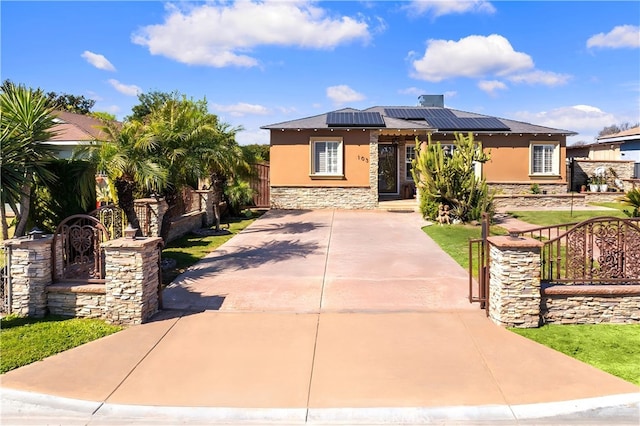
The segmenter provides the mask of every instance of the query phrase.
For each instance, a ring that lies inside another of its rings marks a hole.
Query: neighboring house
[[[567,192],[565,159],[566,149],[566,136],[577,133],[527,123],[445,108],[443,95],[420,96],[420,106],[380,106],[362,110],[348,108],[319,115],[261,127],[270,130],[270,153],[271,205],[276,208],[376,208],[379,199],[408,197],[413,195],[413,182],[411,174],[411,161],[415,155],[415,140],[426,141],[430,134],[432,142],[441,142],[448,150],[454,145],[454,132],[472,132],[485,151],[490,151],[491,160],[479,166],[477,172],[482,174],[491,185],[502,193],[515,193],[528,192],[533,182],[552,192]]]
[[[78,114],[65,111],[56,111],[55,125],[52,130],[58,134],[44,144],[51,146],[55,151],[55,156],[61,159],[70,159],[75,148],[82,146],[91,144],[98,140],[104,140],[105,134],[99,129],[105,124],[101,120],[87,115]]]
[[[640,178],[640,127],[636,127],[615,134],[603,136],[597,139],[599,144],[618,146],[619,154],[619,160],[634,161],[635,165],[634,170],[634,178]]]

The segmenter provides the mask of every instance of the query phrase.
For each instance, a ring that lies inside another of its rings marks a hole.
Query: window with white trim
[[[343,157],[342,138],[311,138],[312,157],[311,174],[319,176],[343,176]]]
[[[559,144],[537,143],[532,143],[530,147],[530,155],[531,159],[530,170],[530,174],[535,175],[559,175],[559,154],[560,156]]]
[[[412,169],[412,162],[415,158],[415,146],[413,145],[406,145],[405,148],[405,158],[406,168],[405,166],[406,174],[406,180],[413,180]]]

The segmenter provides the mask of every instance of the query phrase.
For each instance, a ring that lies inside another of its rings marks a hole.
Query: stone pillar
[[[148,235],[143,235],[149,237],[156,237],[160,236],[161,229],[163,218],[168,209],[168,203],[163,199],[145,198],[143,199],[138,199],[134,200],[134,206],[140,225],[140,229],[144,234],[144,230],[148,230]],[[150,214],[141,214],[141,212],[146,212],[148,207]]]
[[[162,244],[162,237],[149,237],[147,238],[121,238],[105,242],[100,246],[104,249],[105,260],[106,320],[112,324],[131,325],[143,323],[153,315],[159,309],[159,292],[160,278],[159,261]]]
[[[498,325],[509,327],[532,328],[540,327],[540,303],[541,299],[540,288],[541,265],[540,254],[543,243],[537,240],[525,237],[496,236],[488,238],[489,246],[489,271],[490,275],[489,302],[489,318]]]
[[[8,277],[10,289],[11,304],[9,308],[11,313],[42,318],[47,312],[47,297],[46,288],[52,281],[52,248],[53,236],[46,236],[37,239],[20,238],[4,241],[5,251],[9,251],[8,262]]]
[[[216,191],[212,188],[207,190],[197,190],[195,191],[200,201],[200,206],[199,210],[205,212],[203,219],[203,226],[208,227],[216,223],[216,219],[214,207],[214,203],[219,203],[220,201],[216,195]]]

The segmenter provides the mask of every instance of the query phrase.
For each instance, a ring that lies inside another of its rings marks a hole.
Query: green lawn
[[[459,264],[467,270],[469,266],[469,240],[481,238],[481,226],[465,225],[450,225],[446,226],[433,225],[422,228],[425,233],[429,236],[446,252]],[[507,234],[506,229],[493,225],[490,229],[490,235],[502,235]]]
[[[249,212],[247,218],[236,218],[231,220],[221,228],[226,231],[228,223],[229,229],[229,234],[216,236],[198,236],[194,234],[189,234],[182,237],[167,244],[162,252],[162,258],[173,259],[176,261],[176,266],[171,269],[163,271],[163,284],[168,284],[186,269],[223,244],[252,223],[262,213]]]
[[[547,346],[630,382],[640,386],[640,324],[598,324],[596,325],[549,325],[534,329],[511,329],[511,331]]]
[[[110,325],[101,320],[76,318],[72,319],[56,316],[48,316],[42,319],[29,318],[13,316],[8,316],[0,320],[0,374],[11,370],[43,359],[47,357],[108,335],[120,331],[122,327]]]
[[[518,219],[531,224],[542,226],[559,225],[569,223],[575,223],[590,219],[595,217],[608,216],[627,218],[623,211],[619,210],[585,210],[575,211],[572,212],[568,211],[517,211],[509,212],[510,215]]]

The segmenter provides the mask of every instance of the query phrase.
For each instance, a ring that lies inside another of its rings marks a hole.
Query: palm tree
[[[624,197],[622,197],[618,200],[623,204],[628,206],[633,207],[632,213],[625,210],[625,212],[632,217],[640,217],[640,189],[634,188],[627,192]]]
[[[54,158],[52,150],[42,143],[52,138],[55,134],[51,129],[55,125],[53,108],[48,105],[48,101],[42,91],[11,83],[2,84],[0,95],[0,145],[1,159],[0,164],[2,185],[0,191],[0,218],[3,238],[8,238],[8,226],[4,207],[7,202],[16,214],[17,221],[14,236],[23,236],[28,222],[32,189],[36,178],[46,182],[54,181],[55,177],[45,166]]]
[[[97,170],[106,174],[116,190],[119,205],[124,211],[128,221],[133,227],[139,227],[139,222],[135,213],[134,204],[135,196],[138,191],[146,194],[157,193],[163,190],[167,184],[167,171],[157,162],[152,154],[155,146],[152,140],[147,137],[144,125],[137,121],[130,121],[119,126],[118,123],[109,123],[102,128],[106,136],[104,140],[93,146],[84,147],[76,152],[75,156],[81,156],[95,165]]]

